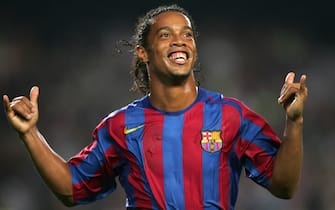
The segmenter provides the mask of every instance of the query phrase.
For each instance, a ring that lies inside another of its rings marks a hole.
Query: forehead
[[[183,26],[187,26],[191,28],[192,28],[191,22],[187,16],[179,12],[173,11],[166,11],[168,12],[164,12],[158,15],[152,19],[152,26],[150,27],[170,27],[178,25]]]

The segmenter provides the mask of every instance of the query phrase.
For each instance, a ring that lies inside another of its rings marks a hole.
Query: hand
[[[30,99],[24,96],[17,97],[15,98],[10,102],[9,96],[5,95],[3,96],[3,100],[5,112],[10,123],[19,134],[23,134],[27,133],[31,129],[35,127],[38,120],[38,101],[39,89],[37,86],[33,86],[30,92]]]
[[[291,72],[287,74],[284,85],[283,86],[280,93],[280,97],[278,99],[278,103],[283,105],[284,108],[286,112],[288,119],[295,121],[298,119],[302,119],[304,104],[308,94],[308,90],[306,86],[306,75],[302,75],[299,83],[294,83],[295,73]]]

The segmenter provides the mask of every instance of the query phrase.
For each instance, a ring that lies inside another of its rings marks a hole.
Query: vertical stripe
[[[156,111],[147,109],[145,112],[145,124],[143,136],[143,151],[145,160],[144,164],[145,164],[146,175],[148,180],[149,185],[152,191],[152,194],[155,200],[152,201],[153,205],[153,209],[165,209],[164,179],[164,175],[162,151],[162,131],[163,127],[164,115]]]
[[[128,108],[125,113],[125,129],[128,129],[130,132],[126,134],[126,138],[128,149],[132,154],[127,157],[130,163],[131,172],[128,177],[128,181],[134,188],[134,195],[133,200],[136,206],[152,208],[152,201],[150,202],[148,198],[152,198],[151,192],[145,174],[143,153],[142,142],[142,132],[144,128],[140,126],[144,125],[144,113],[143,109],[132,108]]]
[[[225,208],[228,208],[228,205],[233,209],[236,203],[237,199],[238,192],[238,188],[241,171],[241,163],[236,154],[232,149],[231,152],[229,154],[229,167],[230,171],[229,175],[227,174],[229,177],[229,188],[226,188],[230,190],[228,192],[224,192],[227,194],[226,203],[227,207]]]
[[[131,153],[127,152],[128,151],[128,147],[125,135],[124,136],[125,118],[125,112],[120,110],[119,110],[110,114],[110,118],[108,121],[108,125],[109,133],[113,139],[120,148],[120,149],[124,156],[123,158],[127,163],[123,168],[123,169],[120,173],[119,179],[120,183],[124,189],[127,196],[127,207],[135,205],[135,189],[131,182],[132,176],[129,175],[135,171],[131,170],[131,166],[129,165],[135,165],[133,164],[129,164],[136,162],[136,161]]]
[[[107,128],[104,120],[95,130],[93,135],[94,141],[89,145],[84,148],[81,152],[74,156],[68,161],[72,176],[73,194],[74,202],[81,203],[87,203],[99,199],[106,197],[109,194],[115,189],[115,182],[113,174],[107,172],[105,164],[106,164],[105,153],[109,148],[113,149],[112,143],[107,138]],[[111,168],[115,166],[117,161],[112,163]]]
[[[203,103],[198,103],[192,110],[186,113],[184,118],[183,139],[183,160],[184,182],[184,189],[185,209],[189,210],[198,209],[203,206],[202,181],[203,178],[202,173],[202,150],[200,140],[201,142],[201,133],[203,118]]]
[[[238,137],[237,133],[239,132],[241,120],[239,111],[230,103],[228,103],[223,105],[222,121],[222,125],[224,144],[223,154],[222,160],[225,161],[221,164],[229,166],[223,167],[220,171],[220,184],[221,182],[220,202],[225,209],[229,209],[227,208],[233,209],[235,205],[237,199],[238,189],[238,185],[241,169],[241,163],[238,155],[236,151]]]
[[[214,152],[210,152],[203,150],[202,158],[203,166],[203,172],[202,170],[203,178],[203,191],[204,209],[217,209],[218,206],[220,206],[219,199],[219,187],[221,183],[219,181],[219,172],[221,168],[221,156],[222,150]],[[218,106],[218,104],[205,104],[204,109],[204,124],[202,130],[205,131],[221,131],[222,117],[222,113],[221,106]],[[229,176],[224,178],[229,179]],[[221,133],[220,137],[223,135]],[[224,145],[224,139],[223,142]]]
[[[183,149],[182,140],[182,135],[183,121],[184,114],[176,115],[168,115],[166,114],[164,119],[163,136],[163,155],[164,177],[164,191],[166,199],[166,209],[185,209],[184,198],[184,180],[183,176],[182,153],[182,147]]]

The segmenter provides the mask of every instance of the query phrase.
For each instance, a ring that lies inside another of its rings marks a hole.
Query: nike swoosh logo
[[[129,129],[128,130],[125,126],[124,130],[124,134],[128,134],[133,132],[145,126],[143,125],[139,125],[139,126]]]

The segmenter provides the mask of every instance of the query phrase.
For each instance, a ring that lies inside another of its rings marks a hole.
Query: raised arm
[[[305,83],[306,83],[306,75],[302,75],[298,83],[294,83],[295,74],[291,71],[286,77],[285,82],[281,90],[280,96],[278,99],[279,104],[283,105],[286,115],[286,119],[285,128],[283,136],[283,142],[276,156],[273,170],[273,174],[270,182],[269,189],[271,193],[278,197],[287,199],[292,198],[299,182],[303,159],[303,134],[302,130],[303,124],[303,110],[305,101],[307,97],[308,93]]]
[[[35,86],[30,90],[30,98],[23,96],[14,98],[11,102],[7,95],[3,96],[4,109],[9,122],[19,135],[26,147],[38,171],[43,179],[56,196],[67,206],[72,206],[72,183],[70,170],[65,160],[61,158],[58,154],[54,152],[45,139],[38,130],[36,125],[38,120],[39,113],[38,108],[38,102],[39,88]]]

